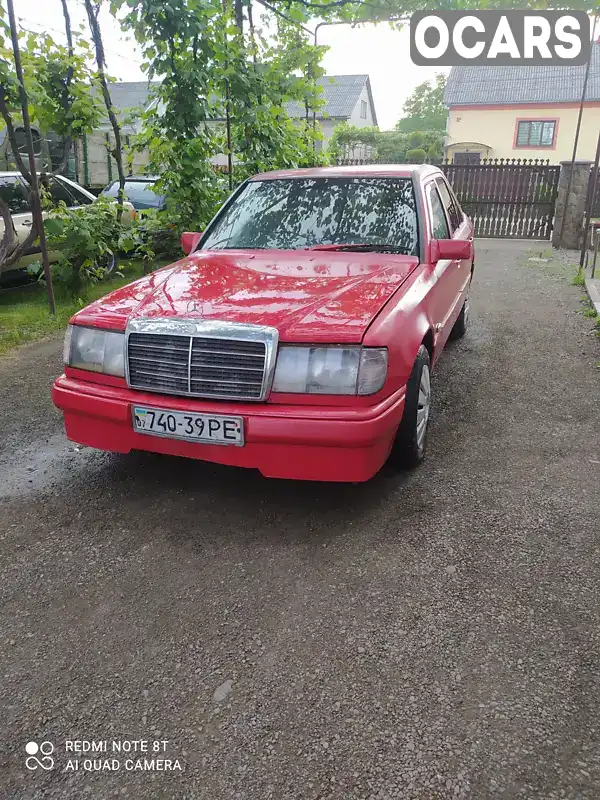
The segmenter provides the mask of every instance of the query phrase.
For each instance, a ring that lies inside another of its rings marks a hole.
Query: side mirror
[[[196,247],[202,236],[202,233],[192,232],[184,232],[181,236],[181,244],[184,254],[188,255],[193,252]]]
[[[435,263],[440,260],[464,260],[472,258],[473,248],[472,242],[468,240],[456,239],[447,239],[437,240],[433,239],[431,245],[431,262]]]

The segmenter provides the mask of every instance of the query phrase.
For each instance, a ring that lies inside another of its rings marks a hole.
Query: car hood
[[[396,290],[420,262],[416,257],[391,254],[312,251],[201,251],[111,294],[76,314],[76,323],[124,329],[128,319],[178,317],[269,325],[278,328],[281,341],[311,341],[360,342],[369,324]]]

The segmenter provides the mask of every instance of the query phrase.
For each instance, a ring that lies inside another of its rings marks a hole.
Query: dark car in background
[[[166,197],[154,190],[154,185],[159,178],[156,176],[140,176],[138,177],[130,176],[126,178],[124,190],[126,198],[134,207],[137,211],[152,209],[163,209],[165,205]],[[117,180],[108,185],[100,194],[115,198],[117,197],[119,188],[119,181]]]

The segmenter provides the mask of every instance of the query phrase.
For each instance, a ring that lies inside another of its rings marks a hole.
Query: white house
[[[326,148],[336,126],[342,122],[354,125],[358,127],[377,126],[377,118],[374,104],[369,76],[365,74],[351,75],[325,76],[318,81],[323,90],[323,96],[324,103],[316,115],[316,120],[323,134],[322,147]],[[299,118],[304,117],[305,111],[298,103],[288,103],[285,109],[290,117]]]

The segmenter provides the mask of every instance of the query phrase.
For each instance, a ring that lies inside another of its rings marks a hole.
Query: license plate
[[[232,417],[208,414],[201,414],[154,408],[133,406],[133,427],[136,432],[204,443],[243,446],[244,440],[243,418],[239,417]]]

